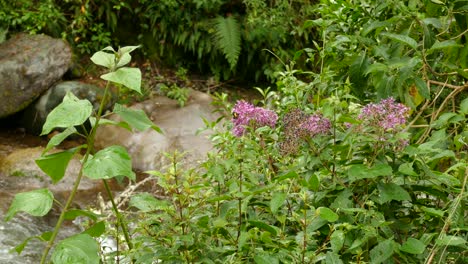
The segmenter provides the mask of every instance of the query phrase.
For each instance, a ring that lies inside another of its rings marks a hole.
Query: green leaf
[[[427,86],[426,82],[424,82],[421,78],[417,77],[414,78],[414,79],[417,90],[420,95],[426,99],[430,100],[429,99],[431,98],[429,89]]]
[[[320,207],[316,209],[319,216],[323,219],[328,221],[329,222],[334,222],[338,220],[339,218],[339,216],[332,210],[328,208],[324,207]]]
[[[386,240],[382,242],[381,242],[370,251],[370,259],[372,264],[377,264],[382,263],[393,255],[394,250],[393,245],[393,241],[391,240]]]
[[[341,260],[339,255],[334,252],[328,252],[326,253],[325,264],[343,264],[343,261]]]
[[[458,236],[447,235],[443,235],[442,238],[436,240],[436,245],[443,246],[463,246],[465,245],[467,241],[462,237]]]
[[[11,220],[17,212],[25,212],[33,216],[44,216],[49,212],[52,207],[54,198],[52,193],[47,189],[37,189],[39,190],[28,191],[30,192],[17,193],[14,198],[5,217],[5,222]]]
[[[74,128],[76,127],[69,127],[63,131],[62,132],[55,135],[50,139],[46,147],[43,152],[43,154],[47,153],[49,150],[58,145],[69,136],[77,132],[78,131]]]
[[[407,200],[411,200],[411,198],[408,192],[400,186],[394,183],[380,183],[379,182],[378,187],[380,194],[380,203],[382,204],[392,200],[400,201]]]
[[[467,98],[463,100],[460,105],[460,112],[466,115],[468,115],[468,98]]]
[[[409,238],[400,248],[400,250],[411,254],[422,254],[424,251],[426,247],[426,246],[424,243],[417,239],[413,238]]]
[[[85,264],[99,264],[100,260],[98,253],[99,253],[99,245],[90,235],[86,234],[78,234],[65,239],[61,241],[57,244],[51,257],[52,263],[69,264],[75,264],[80,263]]]
[[[78,209],[70,209],[72,210],[67,210],[67,212],[65,214],[65,219],[68,220],[72,220],[76,219],[76,217],[80,216],[84,216],[89,218],[94,221],[96,221],[99,215],[96,214],[90,211]]]
[[[66,128],[83,124],[91,115],[93,108],[92,104],[87,100],[79,100],[72,92],[67,92],[64,98],[62,103],[60,104],[50,112],[43,127],[41,135],[49,134],[51,130],[57,127],[62,128]]]
[[[309,188],[313,191],[318,191],[320,186],[320,182],[318,176],[314,173],[315,174],[311,174],[307,181],[308,185]]]
[[[411,176],[418,176],[418,174],[414,171],[413,167],[413,163],[404,163],[399,166],[398,171],[403,174]]]
[[[114,107],[114,113],[119,115],[120,117],[132,127],[140,131],[144,131],[150,128],[160,133],[162,133],[161,129],[157,126],[151,121],[143,110],[137,109],[131,109],[117,103],[116,103]]]
[[[100,221],[96,223],[95,223],[90,227],[81,233],[86,234],[87,234],[93,237],[99,237],[103,234],[104,234],[106,228],[105,227],[105,223],[104,221]]]
[[[277,256],[274,256],[270,254],[264,253],[259,253],[261,254],[257,254],[254,256],[254,260],[256,264],[278,264],[279,262],[279,260]]]
[[[165,210],[169,205],[167,201],[163,200],[159,200],[157,199],[152,195],[148,193],[141,193],[134,195],[131,197],[129,205],[137,208],[141,211],[144,212],[148,212],[161,210]]]
[[[214,20],[215,22],[215,42],[217,46],[223,53],[230,64],[231,70],[235,68],[241,51],[241,33],[240,26],[237,20],[232,16],[226,17],[218,17]]]
[[[141,73],[140,69],[136,68],[125,67],[121,68],[120,68],[113,72],[108,73],[101,76],[102,79],[123,85],[128,88],[132,90],[136,91],[141,94]]]
[[[88,177],[92,179],[109,179],[115,177],[121,176],[125,176],[132,180],[135,180],[135,174],[132,170],[132,164],[131,159],[125,148],[121,146],[114,145],[106,148],[98,152],[92,157],[84,164],[84,174]]]
[[[119,50],[117,53],[120,58],[116,67],[118,68],[124,66],[130,62],[131,60],[131,56],[132,55],[128,54],[141,46],[127,46],[119,49]]]
[[[278,192],[274,194],[270,202],[270,208],[272,213],[275,214],[276,214],[279,208],[283,205],[285,201],[287,196],[286,193]]]
[[[111,69],[115,66],[115,54],[103,51],[103,50],[107,50],[105,49],[102,50],[97,52],[92,55],[91,60],[94,64],[98,65]]]
[[[99,122],[99,125],[113,125],[121,127],[131,132],[132,132],[132,129],[128,123],[123,121],[119,122],[103,118],[101,118]],[[96,120],[96,118],[94,117],[90,117],[90,124],[91,122],[92,126],[95,126]]]
[[[417,41],[412,38],[406,35],[397,34],[385,32],[381,34],[391,39],[407,45],[413,49],[417,49]]]
[[[64,176],[67,168],[70,161],[76,153],[80,148],[74,148],[60,152],[39,157],[35,161],[39,168],[51,178],[54,184],[60,181]]]
[[[344,232],[341,230],[335,230],[330,237],[330,242],[331,248],[334,253],[338,253],[342,248],[344,244],[345,236]]]
[[[277,231],[273,226],[269,225],[268,224],[261,221],[251,220],[249,221],[248,221],[250,225],[254,226],[260,229],[271,233],[273,237],[277,235]]]
[[[427,50],[427,54],[430,54],[436,50],[445,49],[456,47],[463,47],[463,45],[457,43],[453,40],[446,40],[441,42],[437,41],[433,44],[431,48]]]
[[[384,28],[388,26],[392,25],[392,23],[388,21],[373,21],[369,24],[365,25],[361,32],[361,35],[364,36],[368,35],[371,32],[376,29],[380,28]]]
[[[356,165],[351,165],[351,166],[348,171],[348,175],[350,180],[352,181],[361,179],[374,178],[381,176],[385,176],[392,175],[392,169],[389,165],[385,164],[378,164],[370,168],[363,164],[354,164]]]

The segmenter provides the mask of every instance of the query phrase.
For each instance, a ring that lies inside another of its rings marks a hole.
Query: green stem
[[[109,91],[110,82],[108,82],[105,89],[104,95],[101,101],[99,109],[96,117],[96,121],[94,125],[88,138],[88,144],[86,152],[83,159],[81,167],[70,194],[64,206],[58,219],[51,237],[44,250],[41,259],[41,264],[45,264],[50,250],[54,244],[56,238],[65,219],[65,215],[71,205],[78,190],[79,185],[83,176],[83,164],[85,164],[94,148],[94,140],[97,128],[99,125],[100,118],[104,108],[106,98]]]
[[[107,180],[103,179],[102,181],[103,181],[105,188],[110,200],[114,211],[117,218],[118,225],[121,227],[124,234],[125,239],[129,249],[131,249],[133,248],[128,231],[125,224],[123,222],[122,217],[119,210],[118,209],[113,198],[112,192],[108,184]]]

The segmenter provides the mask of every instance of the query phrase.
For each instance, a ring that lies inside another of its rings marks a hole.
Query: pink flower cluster
[[[319,134],[325,134],[329,132],[331,128],[331,123],[329,119],[324,117],[320,114],[314,114],[309,117],[300,125],[302,130],[303,129],[308,132],[308,134],[312,137]]]
[[[380,103],[376,104],[372,103],[365,106],[362,111],[358,118],[358,119],[362,120],[367,124],[381,128],[382,128],[386,131],[394,130],[405,124],[407,120],[406,119],[409,115],[409,108],[404,105],[400,103],[396,103],[394,98],[390,97],[381,101]]]
[[[252,126],[255,128],[266,126],[275,127],[278,117],[274,111],[266,109],[260,107],[256,107],[249,103],[242,100],[237,102],[233,109],[233,119],[232,121],[234,125],[233,130],[233,134],[238,137],[244,135],[247,126]]]

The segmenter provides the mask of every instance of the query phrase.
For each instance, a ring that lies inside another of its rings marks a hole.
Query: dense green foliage
[[[109,45],[125,45],[137,41],[142,43],[145,55],[169,65],[178,65],[213,73],[217,78],[227,79],[235,75],[239,78],[264,78],[264,74],[270,77],[274,70],[276,59],[263,49],[269,49],[280,55],[290,55],[296,50],[304,46],[311,39],[310,30],[303,30],[302,23],[314,13],[310,0],[290,2],[286,0],[276,1],[251,0],[239,1],[215,0],[169,0],[159,1],[137,0],[102,0],[86,1],[68,0],[62,1],[46,0],[38,2],[29,0],[10,1],[0,0],[0,27],[8,28],[12,31],[27,31],[33,33],[44,33],[67,39],[79,53],[89,53]]]

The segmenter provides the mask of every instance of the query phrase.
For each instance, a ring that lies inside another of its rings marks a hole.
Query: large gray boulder
[[[61,78],[70,66],[72,53],[68,44],[62,40],[43,35],[38,35],[18,34],[0,45],[0,102],[0,118],[13,114],[23,109],[38,97],[52,85]]]

